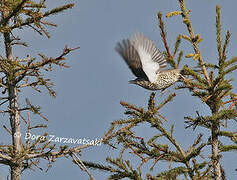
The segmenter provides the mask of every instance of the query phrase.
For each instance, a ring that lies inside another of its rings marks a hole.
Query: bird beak
[[[135,84],[135,80],[131,80],[127,83],[131,84]]]

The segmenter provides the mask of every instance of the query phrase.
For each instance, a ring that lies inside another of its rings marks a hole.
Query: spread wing
[[[144,72],[142,67],[142,63],[140,59],[140,57],[137,51],[133,45],[132,44],[130,40],[126,39],[127,40],[123,40],[120,44],[120,42],[116,45],[115,49],[121,56],[127,64],[133,73],[136,77],[141,78],[147,80],[148,80],[146,73]]]
[[[150,40],[140,33],[135,33],[137,34],[134,34],[130,41],[130,42],[136,50],[140,58],[139,58],[142,65],[142,68],[148,78],[151,83],[155,82],[157,78],[157,73],[166,67],[166,60],[164,56],[155,45],[154,41]]]

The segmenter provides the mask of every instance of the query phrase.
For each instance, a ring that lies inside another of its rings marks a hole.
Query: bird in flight
[[[119,53],[133,73],[137,78],[134,80],[129,81],[129,83],[138,85],[146,89],[151,90],[164,90],[172,85],[183,77],[181,74],[181,70],[177,69],[166,70],[167,63],[165,58],[163,54],[159,50],[156,46],[154,42],[146,37],[140,33],[136,33],[129,39],[125,39],[120,42],[116,44],[115,50]]]

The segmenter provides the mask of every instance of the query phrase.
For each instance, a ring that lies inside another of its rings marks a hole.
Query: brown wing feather
[[[120,42],[116,45],[115,49],[121,56],[127,64],[133,73],[136,77],[148,80],[148,79],[145,73],[142,68],[142,64],[138,53],[136,49],[134,47],[130,41],[131,40],[125,39],[127,40],[123,40],[120,44]]]
[[[132,42],[138,45],[136,46],[140,46],[149,54],[150,54],[153,61],[158,63],[160,67],[160,70],[165,68],[167,66],[165,57],[164,56],[156,46],[154,41],[149,39],[141,33],[137,32],[139,33],[134,33],[134,34],[131,39],[131,43]]]

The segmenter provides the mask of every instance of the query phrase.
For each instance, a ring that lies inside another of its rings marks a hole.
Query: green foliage
[[[57,57],[47,57],[43,54],[39,54],[39,58],[33,58],[28,55],[25,59],[20,59],[8,60],[9,57],[5,58],[1,58],[0,65],[0,72],[5,73],[7,78],[6,80],[2,79],[0,84],[2,88],[6,88],[8,83],[9,84],[15,85],[19,88],[30,87],[34,89],[39,92],[42,91],[38,88],[41,86],[45,87],[48,91],[53,97],[57,96],[52,88],[53,84],[49,79],[44,77],[44,71],[52,71],[55,66],[64,67],[68,67],[65,62],[65,56],[73,50],[78,48],[71,49],[66,46],[62,53]],[[41,35],[45,34],[48,38],[50,36],[46,29],[47,26],[57,26],[52,23],[50,23],[44,20],[47,17],[61,12],[65,10],[73,7],[73,4],[69,4],[58,7],[45,12],[41,11],[46,8],[45,0],[38,2],[22,0],[23,1],[5,1],[1,4],[2,14],[0,25],[0,32],[6,35],[6,33],[11,32],[14,30],[21,29],[24,27],[30,27],[36,32]],[[27,43],[21,42],[19,36],[17,39],[13,36],[9,37],[9,42],[5,41],[5,46],[22,45],[26,47]],[[9,51],[12,48],[8,47]],[[6,43],[10,43],[9,45]]]
[[[143,170],[141,171],[142,166],[149,161],[154,160],[153,165],[150,167],[151,171],[157,166],[159,161],[167,161],[172,164],[175,163],[182,163],[184,166],[175,167],[154,176],[147,174],[147,177],[152,178],[171,179],[180,175],[195,177],[207,177],[204,170],[202,172],[196,173],[197,169],[206,169],[208,163],[204,161],[201,163],[197,164],[192,168],[190,164],[193,160],[200,156],[202,149],[207,146],[205,143],[201,143],[202,135],[200,135],[188,149],[187,151],[184,151],[176,140],[173,134],[174,126],[171,126],[170,131],[167,131],[163,121],[165,120],[159,111],[161,109],[174,99],[175,94],[171,94],[162,102],[156,105],[155,98],[155,93],[151,93],[148,103],[147,109],[137,107],[128,103],[121,102],[121,105],[126,108],[125,113],[128,117],[128,119],[124,120],[115,121],[111,124],[121,126],[121,129],[127,129],[121,133],[117,134],[117,142],[122,145],[122,150],[119,158],[115,159],[108,157],[107,162],[111,165],[107,166],[103,165],[103,166],[96,163],[88,162],[84,162],[85,166],[110,172],[112,174],[108,179],[121,179],[126,177],[130,179],[142,179]],[[146,141],[140,137],[135,136],[136,126],[141,126],[148,123],[151,129],[152,128],[159,132]],[[137,168],[133,168],[130,161],[123,160],[126,151],[130,151],[134,156],[140,159],[140,164]],[[167,144],[159,143],[161,138],[165,138]],[[115,127],[112,131],[116,131]],[[110,139],[111,143],[114,140]]]
[[[98,164],[85,162],[87,167],[104,170],[110,173],[110,179],[122,179],[126,177],[130,179],[138,178],[136,179],[144,178],[145,173],[140,169],[151,160],[154,164],[150,166],[150,172],[156,169],[159,169],[160,161],[168,162],[170,164],[166,171],[157,172],[152,172],[155,175],[151,175],[151,172],[146,173],[146,178],[154,180],[167,179],[177,179],[180,177],[187,179],[213,179],[214,176],[217,179],[226,179],[224,169],[221,165],[220,160],[222,156],[222,152],[236,151],[237,147],[236,145],[237,139],[236,132],[228,131],[223,130],[229,126],[227,122],[232,121],[236,124],[237,112],[237,100],[236,95],[233,91],[232,77],[231,73],[237,69],[237,57],[230,58],[226,55],[231,35],[230,31],[227,31],[224,42],[222,42],[221,31],[222,31],[220,18],[221,16],[220,6],[216,6],[216,30],[217,50],[218,54],[216,63],[205,62],[198,44],[202,43],[202,39],[200,34],[194,34],[192,23],[189,17],[191,11],[187,9],[184,0],[178,0],[180,7],[180,11],[173,11],[167,14],[166,17],[182,16],[184,25],[187,27],[188,34],[179,34],[176,39],[173,53],[168,45],[167,36],[161,11],[158,14],[160,33],[166,50],[165,54],[169,65],[174,68],[179,67],[183,57],[183,51],[179,50],[182,39],[188,41],[193,49],[187,56],[189,62],[193,59],[197,66],[191,69],[186,63],[182,68],[183,80],[181,85],[176,88],[177,90],[188,89],[191,95],[200,99],[202,103],[205,103],[212,114],[201,115],[196,110],[196,117],[186,116],[185,119],[186,128],[193,128],[195,131],[197,127],[204,128],[210,135],[209,140],[204,143],[202,139],[203,135],[200,134],[189,148],[184,150],[175,137],[174,133],[175,129],[174,125],[168,127],[163,123],[168,120],[159,111],[170,102],[177,94],[172,93],[162,102],[157,104],[155,100],[155,93],[151,93],[147,108],[138,108],[137,106],[123,102],[120,103],[125,109],[125,114],[127,118],[112,122],[110,133],[114,132],[116,135],[108,140],[107,143],[111,145],[115,140],[121,147],[121,152],[118,159],[107,158],[108,166],[99,166]],[[150,131],[148,126],[143,127],[144,123],[154,130],[154,135],[148,138],[137,136],[136,129],[137,126],[142,126],[144,131]],[[132,163],[126,164],[125,156],[126,152],[140,160],[140,165],[133,169]],[[210,158],[201,156],[204,149],[212,150]],[[219,137],[224,137],[231,141],[229,144],[223,145]],[[167,143],[160,143],[161,139]]]
[[[32,122],[31,119],[30,112],[38,115],[45,120],[49,121],[40,111],[40,107],[34,105],[26,97],[26,104],[18,102],[18,97],[25,88],[28,87],[40,92],[42,87],[46,89],[52,97],[56,96],[51,79],[45,77],[45,72],[53,72],[56,67],[67,68],[66,61],[66,56],[72,51],[79,48],[70,48],[66,45],[61,54],[55,57],[47,57],[42,53],[37,57],[32,57],[27,54],[25,58],[13,57],[13,46],[23,46],[28,47],[28,43],[24,42],[21,38],[18,32],[26,27],[41,35],[46,35],[49,39],[50,35],[47,31],[47,27],[56,27],[56,24],[47,21],[46,18],[72,8],[75,4],[66,4],[49,10],[46,5],[46,0],[37,1],[23,0],[3,0],[0,4],[0,32],[3,37],[3,46],[5,49],[5,55],[0,56],[0,87],[2,94],[0,99],[1,113],[9,115],[9,123],[11,127],[10,130],[7,126],[3,125],[4,129],[8,132],[12,140],[9,144],[0,146],[0,153],[1,163],[11,167],[11,179],[18,179],[20,174],[25,170],[37,168],[42,169],[39,165],[40,159],[44,159],[48,160],[48,168],[50,168],[57,158],[65,156],[73,152],[77,152],[79,151],[70,149],[66,146],[60,147],[57,149],[56,145],[52,145],[45,137],[49,134],[45,133],[42,136],[37,138],[32,142],[29,139],[24,143],[19,135],[21,132],[21,122],[24,122],[28,133],[35,129],[43,128],[47,128],[46,124]],[[4,106],[6,102],[10,104],[8,106]],[[17,178],[13,175],[17,173]],[[17,168],[19,171],[15,172]]]

